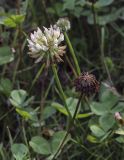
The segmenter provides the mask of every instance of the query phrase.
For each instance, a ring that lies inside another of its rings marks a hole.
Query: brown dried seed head
[[[83,73],[78,77],[75,79],[74,84],[74,85],[76,89],[76,91],[81,92],[86,96],[89,96],[97,92],[98,92],[99,88],[99,82],[98,82],[93,74],[89,74],[88,72],[85,72]]]

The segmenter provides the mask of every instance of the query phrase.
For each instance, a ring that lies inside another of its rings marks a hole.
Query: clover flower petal
[[[60,46],[61,42],[64,41],[64,36],[62,32],[61,34],[60,28],[57,26],[50,26],[50,28],[43,27],[44,29],[43,31],[38,27],[36,31],[33,32],[35,33],[31,33],[30,37],[31,38],[26,40],[28,41],[29,53],[28,53],[32,58],[36,58],[36,60],[35,62],[37,63],[43,60],[47,61],[47,65],[49,60],[49,65],[51,62],[53,63],[62,61],[62,58],[61,58],[65,52],[65,46]]]

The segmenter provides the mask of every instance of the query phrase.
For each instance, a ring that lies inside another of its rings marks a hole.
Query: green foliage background
[[[63,150],[58,153],[58,160],[115,160],[124,160],[124,127],[117,122],[114,117],[115,112],[120,112],[123,119],[124,115],[124,54],[124,0],[34,0],[1,0],[0,3],[0,131],[0,159],[3,160],[48,160],[52,159],[65,133],[66,127],[66,121],[68,114],[65,108],[58,89],[56,85],[54,76],[51,68],[48,70],[41,70],[42,73],[35,83],[35,76],[43,63],[34,64],[34,61],[28,56],[27,37],[39,26],[42,30],[43,26],[50,27],[48,26],[55,24],[60,17],[68,17],[71,23],[71,29],[68,34],[76,55],[81,71],[88,71],[94,73],[100,82],[100,90],[98,94],[88,99],[88,103],[82,100],[79,111],[76,117],[76,123],[71,129],[70,134],[65,142]],[[75,77],[73,70],[74,64],[73,59],[70,55],[68,46],[66,51],[66,56],[64,56],[64,63],[58,64],[58,72],[61,83],[66,96],[66,102],[70,111],[73,116],[79,96],[75,91],[73,84]]]

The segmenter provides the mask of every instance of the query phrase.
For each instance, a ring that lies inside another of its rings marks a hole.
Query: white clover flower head
[[[50,28],[46,29],[48,28],[43,27],[44,29],[42,32],[40,28],[37,28],[37,31],[34,31],[34,33],[31,33],[30,38],[31,39],[27,39],[28,43],[29,43],[28,45],[30,52],[28,53],[32,58],[36,58],[35,64],[43,60],[43,59],[47,62],[48,66],[51,62],[52,63],[64,61],[61,58],[65,52],[65,50],[66,46],[60,46],[61,42],[64,40],[64,36],[62,32],[61,34],[60,28],[56,26],[50,26]]]
[[[62,29],[60,30],[66,31],[70,30],[71,26],[70,21],[69,22],[68,18],[61,18],[57,21],[56,25]]]

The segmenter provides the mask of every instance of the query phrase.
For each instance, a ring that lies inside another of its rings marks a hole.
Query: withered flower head
[[[98,92],[99,86],[99,82],[98,82],[93,74],[89,74],[88,72],[85,72],[83,73],[78,77],[75,79],[74,84],[74,85],[76,89],[76,91],[83,93],[85,96],[89,96],[97,92]]]

